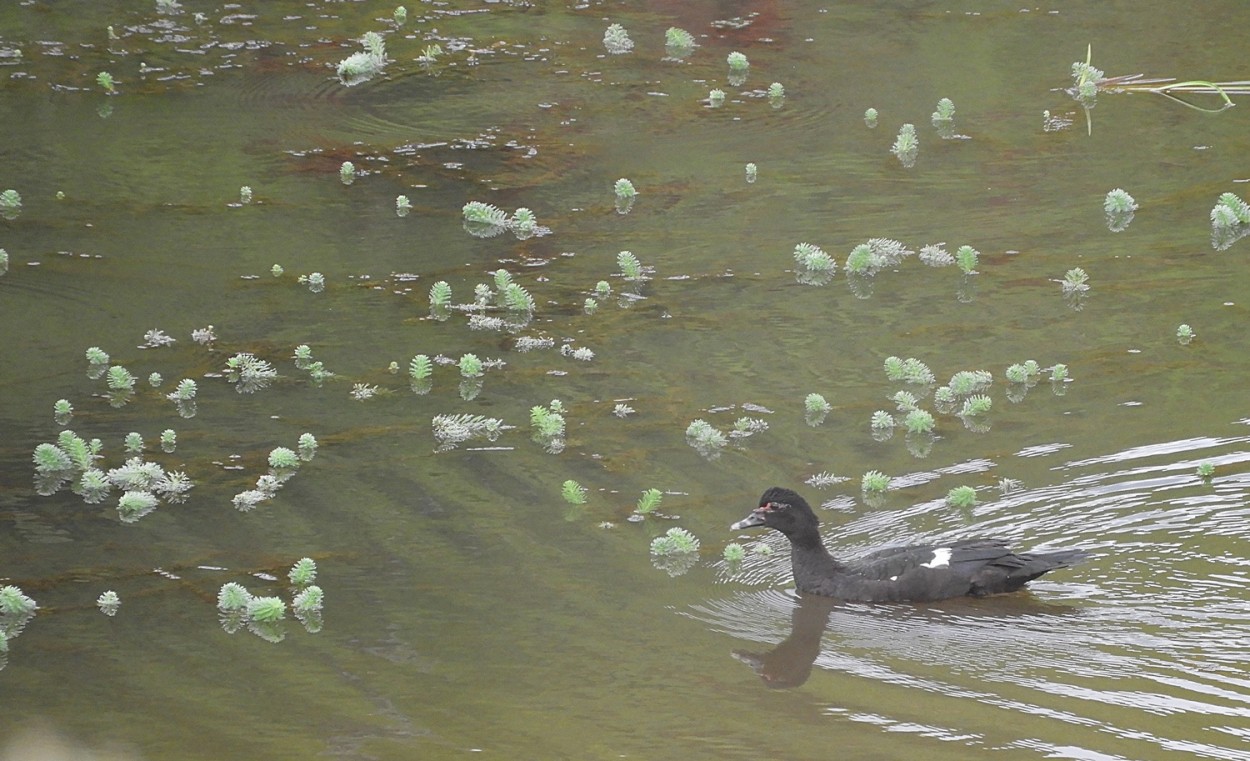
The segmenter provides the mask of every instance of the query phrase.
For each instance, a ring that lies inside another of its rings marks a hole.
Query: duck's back
[[[915,545],[878,550],[843,564],[832,574],[809,575],[796,572],[796,580],[801,591],[849,600],[876,602],[899,601],[930,601],[965,596],[982,596],[1017,591],[1029,581],[1055,568],[1065,567],[1086,557],[1084,552],[1074,550],[1051,553],[1014,554],[1002,540],[965,540],[938,545]]]

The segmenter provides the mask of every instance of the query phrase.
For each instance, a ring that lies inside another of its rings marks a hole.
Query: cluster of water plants
[[[224,583],[217,593],[217,606],[221,626],[228,633],[232,634],[245,627],[253,634],[272,643],[282,642],[286,635],[284,623],[289,609],[308,633],[318,633],[323,627],[322,615],[324,596],[322,588],[316,584],[317,568],[314,560],[306,557],[296,562],[288,572],[290,604],[279,595],[255,595],[239,582]]]
[[[35,601],[24,593],[22,589],[15,585],[6,585],[0,588],[0,670],[6,665],[11,640],[19,636],[36,613],[38,607]]]
[[[1238,240],[1250,234],[1250,204],[1229,191],[1221,195],[1209,214],[1212,226],[1212,245],[1217,250],[1225,250]]]

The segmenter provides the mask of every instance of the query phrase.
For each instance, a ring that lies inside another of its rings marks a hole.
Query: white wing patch
[[[922,567],[934,569],[944,567],[948,567],[952,553],[952,548],[938,548],[934,550],[934,556],[932,560],[926,563],[921,564]]]

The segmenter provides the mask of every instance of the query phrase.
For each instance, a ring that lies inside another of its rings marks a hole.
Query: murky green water
[[[178,13],[158,14],[154,3],[13,3],[0,7],[0,120],[5,132],[0,186],[21,192],[21,213],[0,223],[10,269],[1,279],[0,583],[18,585],[41,606],[0,655],[0,758],[71,757],[77,747],[142,759],[351,758],[896,758],[1250,759],[1247,563],[1247,240],[1213,251],[1208,214],[1221,192],[1247,197],[1247,105],[1208,115],[1147,94],[1101,94],[1087,135],[1084,112],[1061,89],[1088,45],[1105,73],[1244,80],[1244,3],[1073,3],[1025,10],[972,3],[420,3],[397,28],[383,3],[242,3],[220,8],[187,1]],[[1025,546],[1084,546],[1099,557],[1012,598],[897,608],[795,601],[778,538],[728,531],[772,483],[795,485],[823,504],[828,541],[849,554],[888,543],[999,534]],[[66,427],[103,442],[104,468],[121,466],[125,434],[142,433],[149,458],[192,477],[191,496],[129,524],[118,520],[117,492],[94,506],[68,491],[36,495],[30,453],[59,434],[52,404],[64,397],[76,410]],[[900,388],[881,369],[887,355],[923,359],[942,383],[960,369],[994,372],[987,432],[938,413],[935,439],[873,439],[868,421]],[[800,285],[794,274],[794,244],[814,242],[842,263],[855,245],[875,237],[980,250],[979,275],[905,259],[868,281]],[[289,616],[270,641],[220,624],[215,596],[226,581],[291,600],[286,571],[302,556],[316,558],[326,609],[314,633]],[[430,320],[428,289],[444,279],[462,305],[502,265],[536,300],[534,318],[517,330],[472,329],[464,312]],[[267,453],[313,432],[321,448],[269,501],[242,513],[230,501],[267,472]],[[549,236],[474,238],[461,225],[468,200],[532,209]],[[405,371],[414,354],[457,358],[502,359],[464,400],[456,367],[436,365],[430,392],[413,394]],[[439,452],[430,419],[455,412],[500,418],[513,429]],[[333,73],[366,31],[383,33],[389,59],[382,76],[345,88]],[[686,442],[686,425],[701,418],[726,431],[742,416],[769,424],[707,459]],[[682,572],[653,565],[649,541],[677,524],[702,540],[698,562]],[[83,357],[95,345],[139,378],[134,399],[115,408]],[[271,361],[282,376],[268,389],[240,395],[221,373],[239,351]],[[552,455],[531,438],[530,408],[556,399],[567,408],[564,450]],[[1071,383],[1010,386],[1004,370],[1027,359],[1069,366]],[[1124,232],[1108,231],[1102,199],[1121,186],[1142,206]],[[902,123],[917,125],[920,153],[909,170],[888,152]],[[682,60],[666,58],[662,36],[671,25],[692,31],[700,46]],[[183,377],[199,383],[196,415],[182,418],[166,396]],[[956,140],[940,140],[928,119],[940,97],[954,100]],[[615,258],[627,249],[654,271],[641,286],[622,281]],[[291,359],[301,343],[336,376],[317,386]],[[859,477],[875,468],[896,479],[882,500],[863,499]],[[634,52],[608,56],[602,38],[611,21],[629,30]],[[1090,275],[1086,299],[1065,299],[1058,282],[1074,266]],[[627,520],[646,488],[667,493],[656,517]],[[628,214],[616,212],[611,185],[626,176],[640,192]],[[803,397],[816,391],[834,407],[818,426],[804,421]],[[960,484],[977,488],[976,507],[950,508],[944,496]],[[727,53],[749,55],[747,82],[729,86]],[[750,551],[740,569],[719,560],[723,545],[738,538]],[[580,508],[560,499],[566,478],[590,489]],[[600,279],[614,289],[592,315],[582,305]],[[170,347],[137,349],[154,327],[178,340]],[[123,600],[113,618],[94,606],[107,588]],[[1043,130],[1044,110],[1074,120],[1070,129]],[[415,60],[434,41],[446,52],[429,67]],[[517,338],[551,339],[552,347],[519,352]],[[845,479],[819,489],[803,482],[826,471]],[[111,72],[120,94],[106,97],[94,79]],[[155,443],[164,428],[178,431],[172,455]],[[190,332],[211,324],[218,340],[199,346]],[[372,399],[352,399],[353,384],[379,387]],[[764,97],[772,81],[785,85],[783,104]],[[344,160],[359,168],[353,184],[339,182]],[[705,102],[713,86],[728,93],[719,109]],[[1196,341],[1177,343],[1179,324],[1193,325]],[[412,214],[396,216],[396,195],[411,198]],[[296,279],[323,272],[320,294]]]

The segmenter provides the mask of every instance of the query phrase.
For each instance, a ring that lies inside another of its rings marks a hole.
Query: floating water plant
[[[1088,279],[1088,274],[1081,268],[1077,267],[1071,269],[1066,272],[1063,279],[1060,283],[1065,294],[1079,293],[1089,290]]]
[[[406,7],[401,5],[396,7],[393,12],[392,17],[397,25],[403,25],[407,19],[407,11]]]
[[[423,48],[421,54],[417,57],[417,61],[427,65],[436,62],[438,58],[442,56],[444,52],[439,44],[433,43]]]
[[[734,542],[726,545],[723,550],[722,555],[723,559],[729,564],[734,565],[741,563],[745,558],[745,550],[741,544]]]
[[[827,413],[833,408],[821,394],[817,393],[810,393],[805,397],[804,404],[805,410],[808,414]]]
[[[340,165],[339,175],[342,182],[349,185],[353,183],[356,177],[356,168],[352,161],[345,161]]]
[[[709,91],[708,99],[709,105],[715,108],[723,105],[726,95],[724,91],[718,88],[714,88]]]
[[[746,55],[735,50],[727,55],[727,62],[731,70],[739,72],[743,72],[749,68],[749,61]]]
[[[564,435],[566,422],[563,413],[563,406],[556,399],[550,407],[539,405],[533,406],[530,411],[530,421],[536,437],[544,439],[555,438]]]
[[[947,504],[953,507],[964,509],[972,507],[977,504],[976,492],[973,487],[965,485],[961,485],[950,490],[946,498]]]
[[[297,616],[310,614],[318,612],[323,609],[324,599],[323,589],[316,585],[309,585],[296,594],[292,601],[292,608]]]
[[[780,82],[773,82],[768,88],[766,93],[771,105],[775,108],[779,108],[783,104],[785,96],[785,88]]]
[[[753,162],[748,162],[745,166],[745,178],[747,183],[753,183],[756,181],[758,174],[758,170],[757,165]]]
[[[929,367],[923,362],[915,358],[902,359],[893,355],[886,358],[883,364],[887,378],[893,382],[903,382],[920,385],[929,385],[935,383],[935,378]]]
[[[313,272],[307,275],[300,275],[299,282],[308,286],[309,291],[317,294],[325,290],[325,279],[323,274],[319,272]]]
[[[405,195],[400,195],[396,196],[395,207],[397,215],[401,217],[405,217],[410,213],[412,206],[410,199]]]
[[[129,432],[124,438],[123,446],[127,453],[136,455],[141,454],[144,448],[144,444],[142,436],[137,432]]]
[[[288,578],[291,584],[297,586],[306,586],[314,583],[317,575],[317,569],[315,561],[307,556],[299,560],[293,565],[288,574]]]
[[[689,424],[685,432],[687,443],[694,447],[706,456],[716,453],[728,443],[728,438],[720,431],[702,419],[696,419]]]
[[[409,363],[408,372],[410,378],[415,381],[423,381],[429,379],[432,373],[433,363],[427,355],[423,354],[416,354]]]
[[[9,255],[6,249],[0,248],[0,276],[7,274],[9,267]]]
[[[988,413],[992,407],[992,401],[989,396],[978,394],[965,399],[959,415],[965,417],[980,415]]]
[[[651,554],[664,556],[697,553],[701,542],[690,532],[680,527],[672,527],[663,536],[657,537],[651,542],[650,548]]]
[[[634,44],[624,27],[616,23],[612,23],[605,31],[603,39],[604,46],[609,53],[615,55],[627,53],[633,49]]]
[[[902,390],[895,393],[890,399],[896,404],[897,410],[902,413],[906,413],[911,411],[917,409],[918,401],[917,397],[909,391]]]
[[[1055,364],[1051,369],[1051,382],[1062,382],[1067,380],[1069,372],[1066,364]]]
[[[891,149],[891,153],[895,155],[905,168],[911,168],[915,163],[918,153],[918,140],[914,124],[904,123],[901,128]]]
[[[649,488],[643,492],[636,505],[636,512],[642,515],[648,515],[655,511],[662,501],[663,495],[660,490],[653,488]]]
[[[177,442],[177,435],[175,429],[164,429],[160,435],[159,440],[162,451],[170,454],[176,450]]]
[[[24,594],[20,588],[14,585],[7,585],[0,588],[0,614],[12,616],[25,616],[34,613],[38,607],[35,600]]]
[[[267,459],[269,467],[275,470],[296,470],[300,465],[301,461],[296,452],[286,447],[275,447],[269,454]]]
[[[287,608],[285,602],[278,597],[268,596],[252,597],[247,601],[247,612],[250,619],[260,622],[275,622],[285,618]]]
[[[153,388],[157,388],[163,384],[163,376],[158,372],[152,372],[148,378],[149,385]]]
[[[115,591],[111,590],[107,590],[99,595],[96,601],[97,606],[105,615],[112,616],[116,614],[120,606],[121,602],[119,597]]]
[[[1207,479],[1212,477],[1215,469],[1213,464],[1209,462],[1204,462],[1197,465],[1196,473],[1200,478]]]
[[[640,260],[631,252],[626,250],[618,253],[617,257],[617,263],[622,277],[626,280],[636,282],[643,280],[644,276]]]
[[[1138,205],[1131,195],[1122,189],[1117,188],[1108,192],[1104,200],[1104,209],[1109,230],[1113,232],[1120,232],[1125,230],[1134,217],[1134,212],[1138,209]]]
[[[159,504],[158,500],[152,493],[140,491],[125,491],[119,500],[117,510],[120,518],[123,522],[132,523],[153,511]]]
[[[938,101],[935,112],[931,113],[931,121],[935,127],[940,127],[944,123],[949,124],[953,119],[955,108],[953,102],[948,98],[943,97]]]
[[[687,31],[683,29],[675,27],[669,27],[665,33],[665,45],[669,48],[685,49],[694,47],[696,43],[693,36]]]
[[[253,192],[250,186],[245,185],[240,187],[239,199],[241,205],[246,205],[251,203],[253,199]]]
[[[967,245],[963,245],[958,248],[955,255],[956,263],[962,272],[967,275],[977,274],[976,268],[979,262],[979,252],[975,249]]]
[[[585,504],[586,501],[587,489],[576,481],[570,479],[564,481],[561,488],[561,493],[564,500],[570,504],[577,505]]]
[[[1191,343],[1195,336],[1194,332],[1190,325],[1186,324],[1182,324],[1177,327],[1176,334],[1178,342],[1185,346]]]
[[[796,245],[793,252],[794,259],[800,268],[810,273],[831,273],[836,271],[837,266],[832,257],[819,247],[813,244],[804,242]]]
[[[883,410],[878,410],[873,413],[870,419],[870,428],[875,431],[886,430],[892,430],[898,423],[890,412]]]
[[[344,85],[351,86],[364,81],[380,72],[386,62],[385,45],[382,36],[375,32],[367,32],[360,41],[364,50],[360,52],[354,53],[339,63],[336,68],[337,74]]]
[[[1210,214],[1210,219],[1213,225],[1219,227],[1235,227],[1239,225],[1250,225],[1250,204],[1229,191],[1220,195]]]
[[[441,310],[445,310],[451,305],[452,291],[450,285],[445,281],[440,280],[433,284],[429,291],[429,300],[431,309]]]
[[[637,194],[636,189],[631,181],[625,178],[619,178],[614,185],[614,192],[617,198],[634,198]]]
[[[861,490],[866,494],[879,494],[885,492],[889,487],[891,481],[890,477],[879,471],[872,470],[867,472],[862,476],[861,483]]]
[[[229,383],[235,384],[237,393],[253,393],[268,387],[277,376],[276,370],[265,360],[261,359],[250,353],[244,352],[230,357],[227,361],[224,371]]]
[[[461,376],[465,378],[476,378],[482,376],[483,372],[483,366],[481,361],[475,354],[467,353],[461,356],[457,363]]]
[[[110,360],[108,353],[97,347],[91,347],[86,350],[85,355],[89,364],[97,366],[107,366]]]
[[[300,435],[297,445],[298,453],[301,460],[306,461],[311,461],[314,457],[318,448],[318,443],[315,437],[310,433],[306,432]]]
[[[167,398],[173,401],[180,401],[185,402],[195,399],[197,392],[197,383],[192,379],[183,379],[177,385],[174,391],[167,395]]]
[[[73,406],[67,399],[59,399],[54,404],[54,418],[58,425],[66,425],[73,416]]]
[[[955,263],[954,257],[944,249],[945,243],[938,243],[925,245],[920,248],[918,257],[922,263],[934,267],[940,267],[949,266]]]
[[[903,420],[903,424],[911,434],[926,434],[932,432],[935,424],[934,416],[926,410],[917,408],[907,412]]]
[[[869,107],[865,110],[864,117],[865,124],[870,128],[875,128],[878,124],[879,115],[877,109]]]
[[[102,71],[97,74],[96,81],[99,87],[109,94],[114,94],[116,91],[114,78],[108,71]]]

